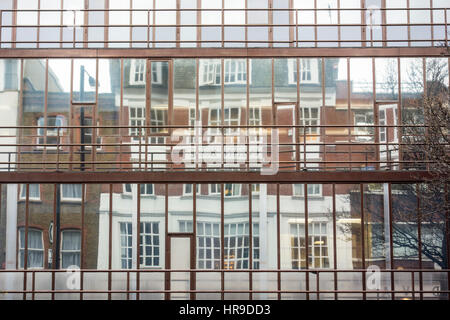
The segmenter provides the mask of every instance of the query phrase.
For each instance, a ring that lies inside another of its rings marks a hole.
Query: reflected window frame
[[[65,229],[61,230],[60,248],[60,268],[62,269],[66,269],[64,266],[64,257],[63,253],[70,253],[75,255],[79,254],[80,263],[81,265],[81,237],[82,233],[80,229],[67,228],[69,229]],[[68,233],[78,233],[79,235],[79,240],[78,245],[76,249],[63,249],[64,237],[65,233],[66,235]],[[71,265],[67,267],[67,268],[71,267]],[[76,267],[80,268],[80,265]]]
[[[41,201],[41,197],[40,184],[29,184],[29,201]],[[19,200],[26,200],[26,184],[21,184],[20,187],[21,185]],[[32,191],[32,186],[37,186],[37,192],[38,196],[32,196],[33,192]]]
[[[31,233],[35,232],[39,233],[41,248],[30,248],[30,246],[27,247],[28,255],[32,252],[42,252],[42,266],[30,266],[30,259],[27,259],[27,269],[44,269],[45,261],[45,246],[43,238],[43,230],[38,228],[32,228],[28,227],[28,239],[30,239]],[[19,227],[18,238],[18,251],[17,249],[18,258],[17,260],[19,269],[24,269],[25,246],[22,242],[22,238],[21,234],[23,233],[23,239],[25,239],[25,227]]]

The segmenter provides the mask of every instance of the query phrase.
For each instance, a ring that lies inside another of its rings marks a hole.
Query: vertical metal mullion
[[[361,261],[362,269],[366,269],[365,258],[365,232],[364,201],[364,188],[362,182],[360,185],[360,204],[361,226]],[[366,300],[366,274],[363,270],[362,275],[363,300]]]
[[[320,114],[321,122],[325,123],[326,124],[327,123],[326,114],[326,98],[325,85],[326,87],[325,80],[325,58],[323,58],[319,61],[321,61],[322,68],[322,79],[321,83],[322,99],[322,107],[319,114]],[[323,159],[327,160],[326,151],[326,127],[320,127],[321,136],[324,139],[323,144]],[[326,164],[325,162],[324,166],[326,169]]]
[[[49,71],[48,64],[48,58],[46,58],[45,61],[45,80],[44,88],[45,86],[44,99],[44,140],[43,159],[42,163],[43,167],[42,170],[46,172],[47,156],[47,141],[48,143],[47,135],[48,127],[47,129],[48,123],[48,75]]]
[[[59,39],[60,41],[59,47],[62,48],[63,48],[63,32],[64,18],[63,20],[64,14],[63,15],[64,9],[64,0],[60,0],[60,25],[59,29],[60,35]]]
[[[337,0],[337,15],[338,33],[338,47],[341,47],[341,21],[340,23],[341,11],[340,0]],[[361,0],[362,3],[363,0]]]
[[[275,0],[268,0],[269,9],[268,12],[268,22],[270,26],[269,29],[269,39],[268,47],[273,47],[273,25],[272,27],[273,21],[273,1]]]
[[[305,261],[306,259],[305,268],[306,270],[309,270],[309,244],[308,223],[308,200],[307,183],[304,183],[303,188],[304,186],[304,205],[305,227]],[[306,287],[306,300],[309,300],[309,273],[308,271],[305,273]]]
[[[105,24],[104,31],[104,48],[108,48],[109,46],[109,15],[110,11],[109,4],[109,0],[104,0],[104,5],[105,9],[104,14],[104,26]]]
[[[420,272],[419,273],[419,284],[420,296],[420,300],[423,300],[423,275],[422,270],[423,266],[422,261],[422,229],[421,231],[422,215],[421,204],[420,189],[419,184],[416,184],[415,187],[416,191],[417,213],[417,228],[418,250],[418,259]]]
[[[29,185],[28,183],[25,185],[26,189],[26,195],[25,216],[25,228],[24,233],[25,231],[24,248],[24,267],[23,290],[26,291],[27,287],[27,277],[28,275],[26,271],[28,268],[28,242],[29,220]],[[23,300],[27,300],[27,295],[24,291],[23,296]],[[20,238],[20,233],[19,236]]]
[[[23,88],[24,66],[24,60],[20,58],[20,89],[19,93],[18,114],[18,122],[21,126],[23,123]],[[21,168],[21,149],[20,144],[22,143],[23,133],[24,129],[19,129],[18,132],[18,139],[19,143],[17,155],[17,170],[19,171]]]
[[[300,79],[300,68],[299,63],[300,65],[300,59],[295,57],[296,65],[297,77],[296,81],[297,99],[296,108],[294,113],[295,117],[295,122],[296,126],[294,129],[295,135],[295,139],[296,147],[295,145],[296,155],[296,171],[300,171],[300,139],[299,135],[300,131],[298,126],[300,123],[300,98],[301,100],[300,93],[300,85],[299,87]]]
[[[333,257],[334,279],[334,291],[335,289],[334,298],[336,300],[338,300],[338,296],[337,292],[338,288],[337,275],[338,277],[337,270],[337,246],[336,229],[337,231],[336,224],[336,192],[335,185],[333,182],[332,186],[332,190],[333,218]]]
[[[202,13],[201,8],[202,7],[201,4],[202,0],[197,0],[197,9],[196,13],[197,23],[196,31],[197,37],[196,47],[199,47],[203,46],[201,44],[201,13]],[[197,74],[198,76],[198,73]]]
[[[354,123],[351,119],[351,115],[352,111],[351,106],[351,88],[350,67],[350,58],[346,58],[347,60],[347,114],[348,136],[348,159],[350,167],[350,171],[352,171],[352,148],[351,143],[352,131],[354,131],[355,130]]]
[[[314,0],[314,9],[315,7],[314,14],[314,47],[317,47],[318,45],[317,41],[318,39],[318,35],[317,18],[317,0]]]
[[[72,103],[73,99],[73,75],[74,63],[74,59],[71,59],[71,68],[70,73],[71,71],[70,82],[70,103],[69,110],[68,125],[70,126],[74,125],[72,120],[74,112],[74,108]],[[69,171],[73,171],[73,160],[74,162],[73,154],[74,148],[73,143],[74,139],[73,128],[70,128],[68,133],[70,146],[69,147]]]
[[[150,111],[150,88],[149,84],[151,83],[151,61],[147,59],[145,63],[146,63],[146,85],[145,90],[146,94],[145,103],[145,108],[144,112],[145,118],[145,126],[144,130],[145,146],[145,158],[144,156],[145,165],[144,167],[146,172],[148,169],[148,152],[149,138],[150,130],[148,127],[149,123]],[[143,130],[139,129],[138,129],[140,133]]]
[[[152,16],[153,14],[152,21],[153,26],[152,29],[152,47],[156,47],[155,37],[156,31],[155,32],[156,27],[155,26],[156,22],[155,18],[156,18],[156,0],[153,0],[153,5]]]
[[[94,127],[90,128],[91,130],[92,137],[91,142],[91,155],[92,165],[91,170],[95,172],[96,156],[96,151],[98,146],[96,145],[97,141],[97,116],[99,100],[99,95],[98,91],[99,83],[99,63],[100,61],[97,57],[96,62],[96,90],[95,95],[96,95],[95,99],[96,103],[92,106],[92,118],[91,125]]]
[[[129,24],[129,42],[128,47],[131,48],[133,47],[133,11],[133,2],[134,1],[130,0],[129,9],[130,7],[129,16],[130,21]]]
[[[362,47],[366,47],[367,45],[367,24],[365,10],[361,10],[361,20],[362,24],[361,31],[361,38],[362,42],[361,43]],[[366,4],[365,5],[365,0],[361,0],[361,8],[365,8]],[[371,24],[371,28],[372,30],[372,26]]]
[[[247,127],[245,131],[246,133],[246,138],[244,141],[246,144],[246,149],[247,153],[246,158],[247,162],[245,166],[248,172],[249,171],[250,171],[250,134],[249,122],[250,110],[250,92],[249,94],[250,88],[249,89],[250,83],[250,66],[249,66],[251,59],[247,58],[245,59],[246,63],[246,75],[247,73],[246,80],[246,123]],[[257,132],[253,128],[253,132]],[[247,27],[246,26],[246,30],[247,32]],[[246,0],[246,4],[247,4],[247,0]],[[246,16],[247,18],[247,13]]]
[[[434,17],[433,4],[433,0],[430,0],[430,11],[429,9],[430,15],[430,20],[431,36],[432,42],[431,40],[431,44],[434,48]]]
[[[225,111],[224,113],[225,107],[224,102],[225,100],[224,95],[225,97],[224,88],[224,77],[225,69],[224,71],[225,63],[223,58],[220,59],[221,63],[221,123],[221,130],[220,128],[221,136],[221,165],[222,171],[224,168],[224,153],[225,135],[225,131],[229,131],[224,128],[224,117]],[[231,110],[230,108],[229,113]]]
[[[180,32],[181,26],[180,28],[181,21],[180,2],[182,0],[176,0],[176,38],[176,47],[179,48],[180,46]]]
[[[221,275],[221,300],[224,300],[224,294],[225,286],[224,275],[225,263],[224,265],[225,260],[225,256],[224,237],[224,185],[225,184],[221,183],[221,233],[221,258],[222,256],[221,263],[221,270],[222,268]]]
[[[11,48],[16,48],[17,36],[17,0],[13,0],[13,9],[14,11],[12,13],[12,25],[13,27],[11,31],[11,39],[12,41]]]
[[[247,187],[248,187],[249,207],[249,270],[250,268],[249,277],[249,291],[250,289],[249,298],[251,300],[253,300],[253,275],[252,271],[253,267],[253,229],[252,222],[253,224],[252,215],[252,184],[248,184]]]
[[[196,183],[192,183],[193,199],[193,235],[191,239],[191,249],[192,247],[191,255],[192,253],[191,260],[191,269],[197,269],[197,212],[197,186],[201,187],[202,186]],[[197,272],[191,272],[190,281],[190,289],[194,291],[196,290],[196,278]],[[190,300],[196,300],[196,293],[192,292],[190,296]]]
[[[123,98],[124,94],[123,90],[124,86],[124,59],[122,58],[120,59],[121,63],[120,65],[121,69],[120,74],[121,74],[120,79],[120,102],[119,113],[120,125],[124,125],[124,122],[126,118],[124,114]],[[120,145],[118,146],[119,150],[119,171],[122,171],[122,153],[123,137],[129,135],[130,129],[125,127],[126,128],[119,128],[119,132],[122,132],[119,137]],[[129,122],[127,124],[129,127]]]
[[[40,46],[39,42],[40,40],[40,8],[41,0],[38,0],[38,9],[36,13],[37,13],[37,26],[36,43],[36,48],[39,48]]]
[[[221,46],[222,48],[226,47],[224,45],[225,38],[224,40],[225,30],[225,26],[224,28],[225,23],[224,19],[225,15],[224,10],[225,4],[225,0],[222,0],[221,13]]]
[[[392,203],[392,186],[390,182],[388,183],[389,211],[389,239],[390,243],[389,246],[390,250],[389,255],[390,253],[391,269],[390,273],[391,287],[391,299],[394,300],[395,298],[395,287],[394,274],[392,270],[394,269],[394,264],[393,243],[393,224]]]
[[[248,0],[244,0],[245,2],[245,12],[244,10],[245,18],[245,47],[248,48]],[[247,80],[248,78],[248,72],[247,74]],[[248,59],[247,60],[248,62]]]
[[[281,300],[281,271],[280,273],[281,265],[281,256],[280,249],[281,245],[280,236],[280,190],[280,185],[281,184],[277,183],[277,270],[278,268],[277,277],[277,284],[278,296],[278,300]]]
[[[194,138],[195,148],[195,169],[197,172],[199,165],[198,161],[199,155],[199,148],[198,143],[200,138],[196,134],[202,135],[202,127],[198,128],[196,126],[201,117],[199,113],[199,59],[197,58],[195,59],[196,65],[196,85],[195,94],[196,98],[195,111],[195,117],[196,121],[194,127],[194,134],[195,140]]]
[[[137,234],[137,238],[136,259],[136,268],[138,271],[136,274],[136,299],[140,301],[140,276],[141,274],[139,270],[140,270],[140,259],[141,251],[140,253],[141,235],[141,191],[140,193],[141,188],[141,184],[137,184],[137,224],[136,222],[137,228],[136,232]]]
[[[398,133],[398,139],[399,143],[398,147],[399,159],[399,169],[402,170],[403,168],[403,149],[402,145],[403,139],[402,140],[403,135],[403,131],[402,110],[402,94],[401,73],[401,61],[399,57],[397,58],[398,70],[398,103],[398,115],[397,119],[398,123],[396,128]]]
[[[407,25],[408,35],[408,47],[411,47],[411,33],[410,16],[410,2],[411,1],[407,0],[407,10],[406,8],[407,14],[407,21],[408,27]]]
[[[83,48],[87,48],[88,46],[88,42],[87,44],[88,39],[88,35],[89,17],[89,10],[88,12],[89,6],[89,0],[85,0],[84,3],[84,17],[83,36]],[[75,30],[75,25],[74,28]]]
[[[168,234],[168,184],[166,183],[164,184],[165,196],[165,213],[164,217],[165,223],[165,267],[166,270],[172,269],[171,268],[170,261],[171,263],[170,254],[170,246],[171,242],[170,238]],[[170,271],[166,272],[165,273],[165,290],[164,299],[169,301],[170,297],[170,293],[167,291],[170,290],[170,281],[171,275]],[[139,260],[138,263],[140,263]]]
[[[382,43],[382,47],[387,47],[387,28],[386,23],[387,25],[386,10],[386,0],[381,0],[382,10],[381,9],[382,21],[382,38],[383,42]]]
[[[109,227],[108,234],[108,300],[111,300],[111,291],[110,293],[112,286],[112,276],[111,272],[112,266],[112,214],[113,212],[112,207],[113,203],[112,196],[112,192],[113,184],[109,184],[109,218],[108,229]]]
[[[294,11],[292,10],[293,6],[293,0],[289,0],[289,12],[288,10],[289,16],[289,47],[294,47],[294,32],[293,28],[294,20],[293,13]]]
[[[57,219],[57,209],[56,211],[57,203],[57,198],[58,194],[57,189],[59,186],[58,184],[54,184],[53,203],[53,225],[54,223],[52,239],[53,237],[52,246],[52,253],[53,251],[52,258],[52,274],[51,287],[52,291],[51,296],[51,300],[55,300],[55,291],[54,293],[55,288],[56,276],[55,278],[56,260],[56,254],[55,256],[56,251],[57,227],[56,229]]]
[[[81,215],[81,244],[80,265],[80,291],[81,289],[80,296],[80,300],[83,300],[83,293],[82,293],[84,286],[84,272],[83,272],[85,261],[85,257],[84,259],[86,246],[85,245],[85,235],[86,237],[85,228],[85,202],[86,184],[82,184],[82,188]]]
[[[375,125],[374,132],[375,136],[374,138],[375,144],[376,156],[375,158],[377,162],[376,162],[375,166],[377,170],[380,170],[380,159],[381,161],[380,152],[380,147],[379,142],[380,144],[379,135],[380,126],[379,119],[379,106],[376,102],[377,97],[376,96],[376,71],[375,58],[372,58],[372,89],[373,95],[372,93],[373,101],[374,125]]]

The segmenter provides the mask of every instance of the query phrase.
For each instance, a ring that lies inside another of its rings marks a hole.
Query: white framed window
[[[162,66],[164,62],[160,62],[154,61],[151,64],[151,77],[152,75],[151,81],[152,85],[157,84],[162,84]]]
[[[307,188],[308,196],[321,196],[322,194],[322,185],[320,184],[307,184]],[[304,184],[293,184],[293,195],[296,196],[304,196]]]
[[[354,132],[356,140],[363,141],[368,141],[372,139],[373,133],[374,132],[373,127],[374,124],[373,119],[373,113],[371,112],[360,111],[360,112],[356,111],[354,114],[354,122],[356,127],[354,127]],[[365,127],[357,127],[359,126],[367,126]]]
[[[35,269],[44,268],[44,256],[43,235],[42,231],[37,229],[32,228],[28,228],[27,263],[27,269]],[[19,228],[19,268],[23,269],[25,264],[24,260],[25,254],[25,228]]]
[[[225,108],[224,111],[224,125],[227,126],[239,126],[240,124],[240,117],[241,109],[237,107],[234,107],[230,108]],[[226,128],[225,134],[236,134],[239,130],[239,128]]]
[[[184,184],[183,187],[183,195],[193,195],[193,184]],[[200,195],[200,184],[197,183],[196,186],[196,194],[199,195]]]
[[[160,252],[159,229],[159,222],[140,222],[140,267],[158,267],[160,264]]]
[[[167,109],[157,108],[152,108],[150,111],[150,120],[151,126],[160,127],[158,126],[163,126],[167,124],[167,114],[168,110]],[[154,133],[162,132],[163,131],[167,131],[167,128],[151,128],[151,132]]]
[[[37,122],[38,126],[37,133],[38,138],[37,145],[48,144],[54,144],[54,145],[58,144],[58,127],[63,127],[65,123],[65,118],[61,114],[56,116],[47,116],[47,126],[51,126],[55,128],[48,128],[45,130],[44,125],[45,121],[45,117],[40,117]],[[64,132],[64,129],[59,129],[59,137],[63,136]],[[46,130],[46,135],[47,139],[45,141],[45,132]],[[46,148],[57,148],[51,146]]]
[[[88,150],[92,148],[93,139],[93,135],[94,129],[96,130],[96,150],[101,150],[102,148],[101,143],[102,145],[102,138],[100,137],[99,130],[99,121],[97,121],[97,128],[94,128],[88,126],[92,126],[92,118],[85,118],[84,121],[84,126],[88,127],[83,129],[84,133],[84,142],[85,146]]]
[[[29,200],[32,201],[39,201],[41,200],[40,195],[40,184],[29,184]],[[26,186],[25,184],[21,184],[20,199],[21,200],[25,200],[26,198]]]
[[[260,184],[251,184],[251,187],[252,195],[258,195],[260,192]]]
[[[61,263],[61,268],[65,269],[71,266],[76,266],[80,267],[81,247],[81,231],[77,230],[63,230],[61,233],[61,257],[60,255]]]
[[[145,85],[146,79],[146,60],[142,59],[134,59],[131,61],[130,72],[130,82],[129,80],[130,85]]]
[[[61,201],[65,201],[80,202],[82,199],[82,184],[61,184]]]
[[[202,222],[197,222],[197,267],[200,269],[221,269],[221,262],[220,255],[221,257],[220,223]]]
[[[288,84],[297,84],[297,80],[298,76],[297,71],[297,65],[295,59],[288,59]]]
[[[380,126],[382,126],[386,125],[386,110],[384,109],[380,109],[379,112],[379,122]],[[381,127],[379,128],[380,136],[380,142],[386,142],[386,127]]]
[[[225,184],[224,185],[224,197],[239,196],[241,195],[241,184],[227,183]]]
[[[140,236],[139,240],[140,250],[140,257],[139,262],[141,267],[160,267],[160,249],[159,226],[159,222],[140,222]],[[121,269],[132,269],[132,251],[133,253],[132,241],[133,231],[131,222],[119,222],[120,234],[121,260]]]
[[[199,65],[199,86],[206,85],[221,85],[221,61],[216,59],[212,60],[205,59],[201,59]]]
[[[120,234],[121,269],[132,269],[132,251],[133,250],[132,245],[132,222],[119,222]]]
[[[240,223],[232,223],[224,225],[224,269],[245,269],[249,268],[249,257],[250,253],[249,236],[249,222],[244,222]],[[253,224],[253,266],[255,270],[259,268],[259,224]]]
[[[300,110],[301,115],[300,124],[305,127],[305,133],[311,135],[315,135],[319,134],[320,130],[320,128],[316,126],[321,124],[320,123],[320,112],[319,107],[304,107],[300,108]]]
[[[141,196],[145,196],[154,195],[154,184],[140,184],[140,192]],[[130,196],[132,192],[132,188],[131,184],[124,184],[123,187],[124,188],[123,191],[124,194],[130,194]]]
[[[224,59],[224,84],[246,84],[247,80],[246,59]]]
[[[130,125],[129,132],[130,136],[138,136],[140,132],[142,137],[143,136],[145,135],[145,128],[138,128],[146,125],[145,108],[144,106],[130,106],[129,109],[129,127]]]
[[[209,184],[209,194],[212,195],[220,195],[221,191],[221,185],[219,184]]]
[[[319,76],[318,78],[319,72],[318,63],[318,59],[300,59],[300,64],[299,68],[300,76],[300,83],[303,84],[311,83],[312,84],[317,84],[319,81]],[[294,74],[293,74],[292,78],[294,82],[295,81]],[[293,63],[292,70],[295,69]]]
[[[305,225],[301,223],[290,223],[291,254],[292,269],[302,269],[306,268],[306,263],[308,263],[308,268],[329,268],[330,264],[329,259],[328,245],[327,228],[327,222],[313,222],[308,224],[308,262],[306,262],[306,251],[305,230]]]

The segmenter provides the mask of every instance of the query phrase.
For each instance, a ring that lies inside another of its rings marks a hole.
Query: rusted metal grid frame
[[[45,159],[45,151],[29,151],[33,154],[43,154],[43,159],[39,161],[24,160],[19,157],[22,153],[18,151],[10,154],[16,153],[18,156],[18,161],[5,161],[0,164],[17,165],[19,171],[25,171],[28,169],[23,165],[42,165],[38,167],[29,168],[29,170],[46,169],[49,171],[59,171],[62,164],[69,165],[69,170],[75,165],[83,165],[87,162],[80,160],[72,160],[74,152],[72,148],[77,147],[86,146],[86,144],[76,143],[66,143],[62,144],[58,143],[57,147],[57,155],[56,159],[52,161]],[[338,160],[328,159],[315,161],[297,158],[296,160],[277,160],[278,164],[284,163],[295,164],[303,163],[303,165],[308,164],[343,164],[350,165],[350,170],[353,164],[360,165],[365,164],[374,163],[377,165],[384,163],[388,166],[410,163],[419,165],[433,163],[433,160],[425,159],[420,161],[412,160],[393,159],[381,160],[378,153],[374,159],[364,159],[354,160],[351,158],[352,154],[361,154],[367,151],[354,151],[348,150],[348,160]],[[73,131],[83,128],[101,129],[104,128],[152,128],[156,129],[167,128],[172,131],[175,128],[195,128],[191,126],[144,126],[140,127],[132,126],[67,126],[63,127],[47,126],[4,126],[5,129],[32,129],[36,130],[44,128],[60,129],[65,129],[69,131],[69,135],[73,137]],[[323,142],[307,143],[311,146],[320,146],[324,148],[328,145],[339,145],[353,147],[365,147],[370,146],[377,147],[381,145],[391,147],[401,150],[406,143],[387,142],[347,142],[329,143]],[[293,128],[304,128],[304,125],[271,125],[251,126],[247,125],[233,126],[219,125],[221,126],[202,126],[202,128],[242,128],[258,128],[262,129]],[[122,164],[132,164],[136,162],[131,159],[107,160],[95,159],[91,160],[91,170],[95,171],[95,165],[97,165],[97,170],[101,171],[101,165],[115,164],[121,167],[116,169],[122,170]],[[149,160],[146,155],[146,160],[139,159],[139,169],[147,168],[148,164],[173,164],[168,160]],[[369,127],[378,128],[393,128],[400,131],[402,128],[427,127],[418,125],[385,125],[374,124]],[[307,127],[334,128],[354,128],[361,127],[366,128],[368,125],[316,125]],[[23,147],[32,147],[37,145],[33,143],[15,143],[13,144],[0,144],[0,147],[15,147],[19,150]],[[97,149],[97,147],[117,147],[119,148],[123,145],[116,143],[92,143],[90,149]],[[69,159],[64,161],[59,158],[59,150],[64,147],[69,147]],[[305,142],[295,142],[290,143],[277,143],[281,146],[290,146],[295,149],[302,145],[305,147]],[[209,144],[209,146],[220,145],[222,157],[224,153],[223,142]],[[129,146],[138,146],[142,150],[142,142],[126,144]],[[183,171],[178,168],[170,167],[165,171]],[[173,147],[179,145],[174,143],[163,143],[167,147]],[[122,152],[109,151],[104,154],[122,154]],[[40,147],[55,146],[54,144],[39,144]],[[170,154],[170,151],[160,151],[160,154]],[[303,150],[303,154],[312,153],[312,151]],[[223,165],[225,160],[222,158],[222,170],[226,169]],[[144,144],[146,150],[149,145],[149,142]],[[248,146],[250,141],[241,144]],[[244,160],[246,164],[251,162],[248,160]],[[47,167],[53,163],[54,167]],[[416,147],[422,144],[417,142]],[[138,152],[141,157],[142,151]],[[329,165],[326,169],[331,169]],[[357,165],[355,169],[360,169]],[[85,168],[80,168],[82,172]],[[109,167],[109,171],[114,170]],[[124,170],[129,170],[129,168],[124,168]],[[39,137],[31,135],[30,137]],[[197,143],[193,144],[198,147]],[[165,136],[168,134],[161,134]]]
[[[315,0],[315,8],[294,8],[292,0],[289,4],[289,8],[282,9],[273,7],[272,1],[269,1],[269,7],[264,9],[249,9],[245,1],[246,8],[225,8],[223,4],[221,9],[181,9],[178,0],[176,8],[170,9],[154,9],[154,4],[152,9],[110,9],[107,1],[104,9],[87,9],[87,2],[84,9],[75,10],[84,13],[84,20],[88,22],[88,12],[103,12],[105,23],[92,25],[84,23],[79,25],[74,21],[72,28],[83,28],[84,34],[83,41],[76,41],[74,33],[74,40],[62,41],[62,27],[70,28],[72,26],[63,26],[63,13],[68,10],[60,9],[24,9],[18,10],[14,1],[14,9],[0,11],[0,17],[3,12],[12,12],[14,23],[10,26],[4,26],[12,29],[12,41],[2,41],[15,47],[17,43],[29,43],[39,48],[43,43],[57,44],[61,47],[68,42],[73,45],[82,44],[85,48],[88,43],[95,44],[103,44],[105,48],[111,43],[121,43],[130,46],[141,43],[154,46],[158,43],[174,43],[177,48],[184,43],[194,43],[198,46],[203,43],[221,43],[222,47],[230,43],[245,43],[246,48],[251,43],[267,43],[270,47],[274,44],[288,44],[288,46],[298,46],[298,33],[300,27],[314,27],[314,40],[302,40],[303,43],[313,43],[314,48],[319,43],[338,43],[338,48],[343,43],[352,43],[359,42],[364,47],[368,44],[379,43],[386,47],[386,36],[381,40],[367,39],[366,27],[371,27],[373,21],[365,21],[365,12],[371,9],[363,7],[365,2],[361,1],[361,8],[341,8],[339,0],[337,8],[318,8]],[[388,26],[406,26],[408,31],[408,39],[390,39],[389,43],[401,42],[407,42],[409,47],[414,42],[430,41],[433,46],[436,41],[442,41],[447,46],[447,35],[442,39],[435,39],[434,26],[443,26],[446,30],[448,25],[447,16],[447,8],[435,8],[431,6],[427,8],[409,8],[409,0],[406,8],[386,8],[383,0],[382,7],[377,9],[382,13],[382,22],[376,25],[383,28],[384,35]],[[257,40],[249,40],[247,35],[249,26],[254,27],[268,27],[269,39],[265,41]],[[224,40],[225,27],[245,27],[245,40]],[[336,27],[338,31],[338,39],[330,40],[317,40],[317,27]],[[407,23],[386,24],[386,11],[407,11]],[[175,28],[175,39],[154,41],[155,29],[159,27],[170,27]],[[201,40],[201,29],[205,26],[221,28],[221,39],[215,40]],[[37,12],[37,25],[17,25],[17,14],[23,12]],[[36,41],[17,41],[16,28],[36,28]],[[129,28],[129,40],[119,40],[113,41],[109,40],[109,31],[111,27]],[[56,28],[60,31],[59,41],[40,41],[39,37],[41,28]],[[60,13],[60,25],[49,25],[41,24],[39,12],[51,12]],[[411,26],[430,26],[431,33],[429,39],[411,39]],[[361,30],[359,39],[341,40],[341,27],[359,26]],[[159,12],[176,12],[176,24],[155,24],[155,15]],[[361,13],[361,22],[357,24],[340,24],[341,12],[351,12],[356,11]],[[317,24],[317,13],[321,11],[336,12],[339,23]],[[268,23],[262,24],[248,24],[248,12],[257,12],[259,11],[268,12]],[[431,18],[429,23],[410,23],[410,11],[429,11]],[[243,24],[225,24],[225,12],[240,12],[245,11],[245,20]],[[130,24],[109,24],[109,12],[121,12],[130,15]],[[221,23],[204,25],[200,18],[202,12],[217,12],[221,14]],[[196,27],[198,36],[196,40],[180,40],[180,31],[181,27]],[[180,24],[180,11],[190,11],[197,12],[197,24]],[[104,28],[104,41],[89,41],[87,29],[96,27]],[[273,40],[273,27],[288,27],[289,33],[289,40]],[[314,24],[298,24],[298,13],[303,11],[314,11]],[[289,24],[273,24],[273,11],[278,12],[289,11]],[[142,25],[132,24],[132,17],[134,12],[147,12],[148,22]],[[132,35],[133,27],[147,28],[147,40],[133,40]],[[444,11],[444,23],[437,23],[432,19],[435,11]],[[151,14],[153,18],[153,24],[149,24]],[[152,32],[152,40],[150,40],[150,28]]]
[[[304,272],[306,277],[306,299],[309,300],[309,293],[316,293],[319,300],[319,293],[333,292],[337,300],[337,293],[361,293],[364,301],[367,293],[373,293],[372,289],[368,291],[365,286],[365,258],[364,229],[365,225],[364,218],[365,212],[363,183],[359,184],[360,198],[362,269],[358,270],[338,270],[336,263],[336,249],[334,245],[334,268],[329,268],[309,270],[308,249],[305,254],[306,258],[305,270],[283,270],[283,272]],[[191,283],[189,292],[191,299],[195,299],[195,294],[201,292],[212,292],[196,290],[195,281],[196,272],[217,272],[217,270],[196,269],[196,227],[192,233],[168,233],[168,184],[165,184],[165,202],[166,266],[166,270],[139,270],[139,242],[137,252],[137,273],[136,294],[138,300],[140,292],[164,292],[166,299],[170,299],[170,293],[175,293],[170,288],[170,272],[182,272],[178,270],[170,270],[170,237],[191,237],[191,253],[189,274]],[[33,301],[36,293],[50,293],[53,301],[55,293],[67,292],[64,290],[55,290],[54,286],[55,278],[55,273],[65,271],[55,269],[55,255],[53,259],[53,269],[47,270],[32,270],[32,291],[27,291],[28,224],[29,218],[29,184],[26,184],[25,231],[24,262],[23,270],[16,268],[15,272],[23,272],[24,276],[23,283],[23,290],[9,291],[23,293],[23,300],[27,299],[27,293],[31,293]],[[223,300],[226,292],[247,292],[251,294],[260,292],[252,290],[250,274],[254,271],[259,272],[268,272],[265,270],[255,269],[251,266],[247,269],[224,269],[224,190],[222,182],[221,193],[221,271],[221,296]],[[393,265],[381,271],[391,273],[391,290],[377,290],[376,292],[390,293],[395,300],[395,293],[411,293],[414,300],[416,292],[420,294],[420,300],[424,299],[422,294],[434,291],[423,291],[423,279],[421,275],[424,271],[421,261],[421,243],[419,239],[419,268],[410,270],[394,269]],[[127,272],[127,296],[134,291],[129,290],[129,270],[112,270],[112,196],[113,184],[109,184],[109,239],[108,270],[94,270],[98,272],[108,272],[108,278],[108,299],[111,300],[111,294],[117,292],[125,292],[112,290],[111,284],[112,272]],[[149,272],[166,272],[165,291],[140,291],[140,271]],[[360,272],[362,277],[362,290],[350,290],[342,291],[337,290],[337,280],[336,276],[338,272]],[[249,290],[225,290],[224,283],[225,272],[249,272]],[[279,198],[280,192],[279,183],[276,184],[277,206],[277,269],[270,272],[277,272],[277,290],[268,292],[277,293],[280,300],[282,293],[288,293],[293,291],[281,290],[280,241],[280,207]],[[35,272],[52,272],[52,289],[48,291],[35,291]],[[412,290],[394,290],[394,272],[410,272],[412,277]],[[333,272],[335,276],[334,280],[335,284],[334,291],[319,290],[319,272]],[[391,263],[393,263],[392,228],[393,219],[392,212],[391,184],[389,182],[389,233],[390,245],[389,254]],[[307,184],[304,184],[305,214],[305,246],[308,248],[308,199]],[[333,184],[333,243],[336,244],[335,184]],[[309,290],[309,271],[316,273],[317,286],[315,290]],[[418,237],[421,238],[420,227],[422,222],[420,216],[420,193],[417,197],[418,229]],[[251,186],[249,183],[249,221],[251,224],[252,205]],[[138,192],[137,215],[138,231],[140,227],[140,192]],[[414,272],[419,272],[419,290],[414,289]],[[193,195],[193,223],[196,223],[196,197]],[[83,268],[84,242],[84,231],[82,230],[81,265]],[[82,197],[81,222],[83,230],[84,228],[84,197]],[[103,291],[87,291],[81,286],[79,291],[69,290],[68,292],[79,292],[82,300],[83,293]],[[55,197],[59,196],[55,184],[54,193],[54,211],[56,206]],[[92,270],[81,270],[81,283],[83,283],[83,274]],[[445,272],[450,275],[449,270],[433,270],[436,272]],[[196,194],[196,184],[194,184],[193,194]],[[446,226],[446,237],[448,237],[448,226]],[[425,269],[425,272],[434,272],[429,269]],[[449,290],[442,290],[443,293],[449,293]],[[447,194],[445,194],[444,202],[447,200]],[[250,250],[250,257],[253,255],[252,250]],[[419,185],[415,184],[418,192]],[[6,273],[11,270],[2,270]],[[139,191],[140,185],[136,184]],[[252,232],[248,236],[253,237]],[[85,184],[81,190],[84,191]]]

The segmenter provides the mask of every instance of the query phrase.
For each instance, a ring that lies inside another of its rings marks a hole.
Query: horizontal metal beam
[[[134,48],[112,49],[0,49],[0,58],[122,58],[198,58],[221,57],[302,57],[414,57],[443,56],[450,57],[450,49],[446,47],[401,47],[397,48],[181,48],[147,49]]]
[[[410,183],[427,181],[432,178],[432,173],[424,171],[375,171],[331,172],[293,172],[280,172],[274,175],[262,175],[258,172],[140,172],[132,172],[0,172],[0,180],[1,184],[12,183],[122,183],[233,183],[351,183],[380,183],[384,182],[399,183]]]

